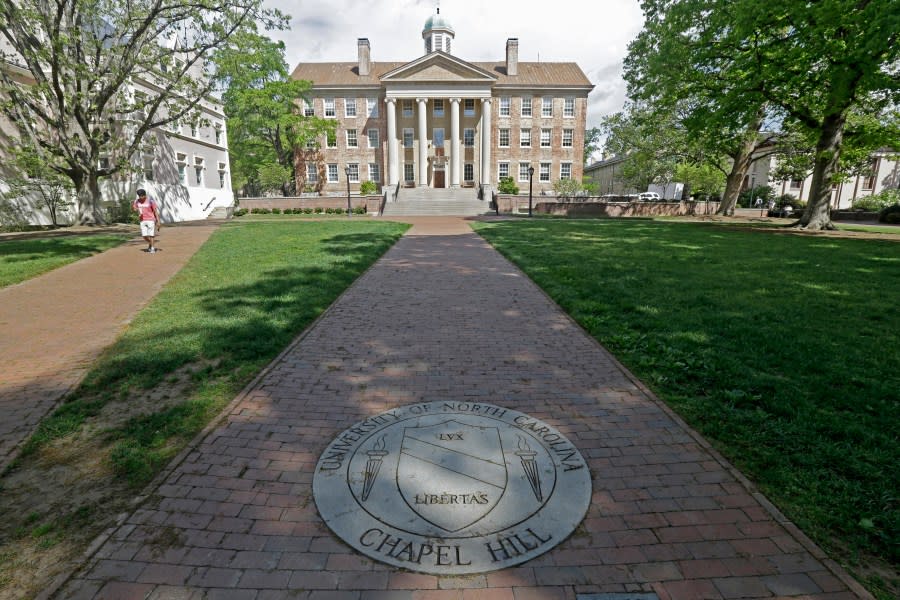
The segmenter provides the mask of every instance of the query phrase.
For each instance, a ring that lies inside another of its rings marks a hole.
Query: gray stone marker
[[[314,497],[320,515],[332,530],[349,545],[373,559],[413,571],[442,575],[482,573],[515,565],[539,556],[564,540],[583,519],[591,499],[591,476],[586,463],[577,448],[555,428],[527,414],[485,403],[438,401],[399,407],[359,422],[336,437],[320,456],[313,480]]]

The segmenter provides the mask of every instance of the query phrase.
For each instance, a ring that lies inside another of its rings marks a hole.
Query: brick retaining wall
[[[718,207],[718,202],[609,202],[596,198],[586,198],[578,201],[548,200],[544,197],[532,198],[532,209],[535,213],[571,216],[600,216],[617,217],[640,216],[676,216],[714,214]],[[528,197],[509,195],[498,195],[497,200],[500,213],[518,213],[527,212]]]
[[[347,197],[331,196],[322,196],[318,197],[277,197],[239,198],[239,207],[244,209],[263,208],[270,209],[277,208],[283,210],[287,208],[336,208],[347,209]],[[365,207],[367,213],[378,213],[381,205],[382,195],[374,196],[351,196],[351,204],[352,208]]]

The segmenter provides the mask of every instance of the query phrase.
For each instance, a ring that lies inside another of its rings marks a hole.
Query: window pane
[[[543,97],[542,100],[542,117],[552,117],[552,97]]]
[[[531,129],[520,129],[520,147],[531,147]]]
[[[347,117],[354,117],[357,115],[356,110],[356,98],[345,98],[345,113]]]
[[[564,117],[575,117],[575,102],[574,98],[565,98],[564,105]]]
[[[522,97],[522,105],[521,116],[526,117],[532,117],[532,97]]]
[[[473,147],[475,138],[475,130],[470,128],[466,128],[468,129],[464,129],[464,145],[467,147]]]
[[[520,182],[527,182],[529,179],[529,171],[530,163],[524,162],[526,163],[519,163],[519,176],[518,178]]]
[[[500,105],[499,112],[500,116],[510,116],[510,97],[500,97]]]
[[[464,180],[468,182],[474,180],[474,167],[472,163],[465,163],[464,168]]]
[[[347,146],[353,148],[358,147],[357,130],[356,129],[352,129],[346,131],[347,137]]]

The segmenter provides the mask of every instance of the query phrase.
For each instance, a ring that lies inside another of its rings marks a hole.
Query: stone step
[[[400,190],[397,201],[385,203],[383,215],[388,216],[474,216],[489,213],[488,203],[477,199],[477,192],[471,188],[447,189],[415,188],[405,188]]]

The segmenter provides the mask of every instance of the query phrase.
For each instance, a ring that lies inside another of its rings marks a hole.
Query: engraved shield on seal
[[[397,470],[397,485],[403,498],[410,508],[423,519],[449,532],[456,532],[477,522],[493,510],[500,500],[507,486],[507,470],[498,428],[474,426],[454,420],[448,420],[432,426],[405,428]]]

